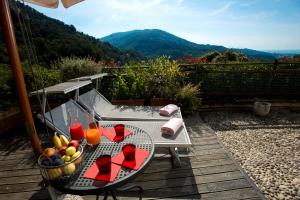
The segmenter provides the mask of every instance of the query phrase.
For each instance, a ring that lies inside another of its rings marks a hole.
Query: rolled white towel
[[[174,135],[183,124],[183,120],[180,118],[173,118],[171,119],[161,127],[161,130],[162,134],[171,136]]]
[[[177,110],[178,110],[178,106],[174,104],[170,104],[166,106],[165,105],[162,109],[161,107],[159,114],[160,112],[160,115],[167,116],[171,115],[171,114]]]

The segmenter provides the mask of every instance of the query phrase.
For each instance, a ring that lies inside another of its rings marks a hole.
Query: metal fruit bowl
[[[42,164],[43,159],[47,158],[43,155],[41,155],[38,159],[38,165],[42,175],[46,180],[56,180],[60,178],[68,178],[77,171],[77,170],[80,166],[83,159],[83,149],[81,145],[80,145],[77,151],[81,152],[79,154],[79,155],[70,161],[69,162],[65,162],[64,164],[56,166],[46,166]]]

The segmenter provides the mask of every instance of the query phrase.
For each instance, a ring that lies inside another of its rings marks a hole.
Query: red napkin
[[[82,176],[86,178],[99,180],[109,182],[113,182],[115,179],[121,167],[120,165],[117,165],[113,163],[111,165],[111,173],[109,174],[99,174],[99,170],[95,162],[85,173],[85,174]]]
[[[124,139],[127,136],[131,134],[131,132],[129,130],[125,129],[124,132],[124,137],[120,136],[116,136],[116,134],[114,128],[110,129],[106,129],[100,126],[99,129],[102,134],[103,135],[109,139],[110,140],[114,142],[117,142]]]
[[[125,161],[124,159],[124,155],[122,151],[117,154],[116,156],[112,157],[111,161],[116,164],[118,164],[130,169],[137,170],[138,170],[143,163],[146,158],[148,157],[149,153],[147,150],[136,148],[135,155],[135,160],[133,161]]]

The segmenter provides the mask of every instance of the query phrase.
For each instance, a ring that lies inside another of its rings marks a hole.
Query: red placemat
[[[115,179],[121,167],[122,166],[112,163],[111,166],[111,173],[109,174],[99,174],[99,171],[97,166],[95,162],[85,173],[83,176],[83,177],[91,179],[99,180],[109,182],[113,182]]]
[[[127,168],[135,170],[138,170],[145,160],[148,157],[149,153],[147,150],[136,148],[135,156],[135,160],[133,161],[126,161],[124,160],[124,156],[122,151],[117,154],[116,156],[112,157],[112,162],[116,164],[121,165]]]
[[[131,134],[131,132],[129,130],[125,129],[124,132],[124,137],[120,136],[116,136],[116,134],[114,128],[110,129],[106,129],[100,126],[99,129],[102,134],[103,135],[109,139],[110,140],[114,142],[117,142],[124,139],[127,136]]]

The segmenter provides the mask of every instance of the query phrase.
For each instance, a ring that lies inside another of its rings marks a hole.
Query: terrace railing
[[[227,98],[247,98],[251,97],[266,98],[300,98],[300,63],[236,63],[234,64],[208,64],[186,65],[181,65],[182,69],[189,72],[189,81],[195,84],[201,83],[201,96],[206,99]]]
[[[194,84],[201,84],[201,98],[205,101],[221,101],[249,98],[287,99],[300,99],[300,63],[220,63],[214,64],[208,63],[210,64],[197,64],[193,65],[187,64],[181,64],[180,67],[189,74],[188,78],[185,82],[190,82]],[[113,72],[118,71],[119,68],[106,68],[105,72]]]

